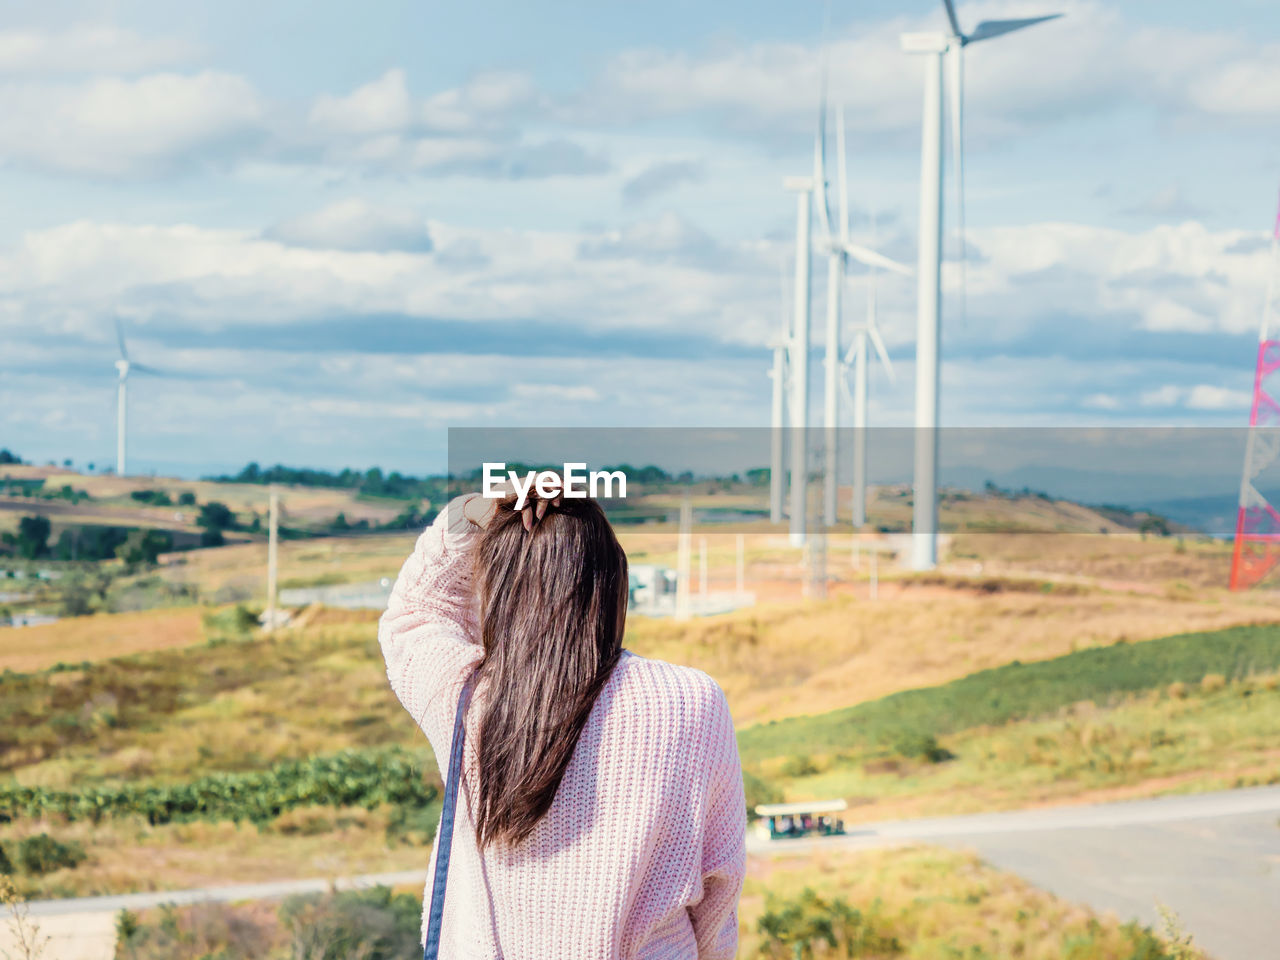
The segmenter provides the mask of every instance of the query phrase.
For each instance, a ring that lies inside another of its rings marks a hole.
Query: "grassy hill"
[[[206,623],[212,642],[0,678],[0,822],[0,845],[12,846],[43,831],[86,848],[88,863],[24,881],[34,893],[95,892],[332,871],[400,869],[419,864],[434,827],[436,778],[427,745],[389,692],[369,617],[330,611],[306,626],[267,638],[234,635],[234,623]],[[1280,627],[1246,627],[1084,649],[1063,656],[968,673],[956,662],[951,682],[879,696],[830,713],[749,725],[739,735],[753,803],[772,793],[791,797],[844,796],[853,802],[850,819],[997,808],[1029,803],[1280,781],[1273,731],[1280,722]],[[683,662],[700,663],[719,678],[730,676],[705,659],[706,646],[690,639]],[[641,653],[654,653],[654,623],[643,623],[628,643]],[[779,638],[793,633],[798,621],[781,616],[770,628]],[[776,692],[791,687],[790,672],[765,674]],[[723,679],[740,720],[745,700]]]
[[[149,527],[199,533],[195,523],[197,506],[179,504],[182,493],[192,494],[197,505],[212,502],[226,503],[244,527],[251,526],[254,516],[265,525],[271,489],[262,484],[230,483],[159,477],[118,477],[108,474],[83,474],[54,466],[6,465],[0,468],[0,477],[11,478],[7,493],[0,497],[0,525],[13,526],[16,517],[27,513],[50,516],[57,532],[60,527],[76,523],[110,524]],[[392,520],[406,508],[403,501],[364,497],[356,491],[321,487],[284,487],[284,523],[304,529],[326,528],[340,512],[351,525],[366,520],[372,527]],[[88,496],[76,503],[15,494],[20,484],[36,485],[43,491],[55,492],[67,487]],[[133,493],[164,492],[172,504],[153,507],[139,502]],[[235,532],[228,533],[229,539],[238,539]]]

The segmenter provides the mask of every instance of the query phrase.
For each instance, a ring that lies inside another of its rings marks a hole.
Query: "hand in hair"
[[[464,504],[463,515],[470,521],[482,529],[486,527],[495,514],[500,504],[506,504],[513,507],[517,497],[516,492],[508,480],[501,485],[502,496],[497,498],[473,497]],[[539,496],[534,489],[529,489],[526,504],[521,511],[522,522],[526,531],[531,531],[535,523],[543,518],[549,506],[559,507],[563,498],[559,492],[553,497],[544,499]]]

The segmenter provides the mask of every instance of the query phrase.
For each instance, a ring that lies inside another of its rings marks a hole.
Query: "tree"
[[[235,524],[234,514],[225,504],[215,501],[211,501],[201,506],[197,524],[209,531],[220,531],[233,528]]]
[[[196,497],[194,492],[188,490],[180,493],[178,500],[178,504],[182,506],[194,506],[196,503]]]
[[[88,585],[78,578],[73,579],[69,578],[61,583],[60,596],[60,614],[65,617],[85,616],[92,613],[92,592]]]
[[[131,567],[142,565],[154,565],[157,561],[159,554],[171,548],[171,537],[157,530],[135,530],[130,532],[125,542],[116,548],[115,555]]]
[[[0,448],[0,464],[22,464],[23,462],[20,457],[12,453],[7,449]]]
[[[27,516],[20,519],[18,533],[15,544],[19,556],[28,559],[34,559],[46,556],[49,552],[48,541],[51,531],[51,525],[49,519],[43,516]]]

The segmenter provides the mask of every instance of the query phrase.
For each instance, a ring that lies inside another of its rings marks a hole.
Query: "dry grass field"
[[[882,585],[876,602],[845,594],[821,603],[768,605],[683,623],[638,618],[631,623],[627,642],[639,653],[699,667],[714,676],[726,690],[740,726],[801,714],[819,713],[913,687],[933,685],[1018,659],[1028,663],[1122,640],[1137,641],[1182,632],[1280,620],[1280,603],[1260,595],[1222,595],[1204,599],[1078,589],[988,592],[980,586],[916,586],[906,581]]]
[[[125,613],[105,613],[87,617],[68,618],[50,624],[20,628],[0,628],[0,671],[30,672],[47,668],[59,663],[78,663],[191,645],[205,640],[201,625],[201,609],[197,607],[177,607]]]
[[[1198,950],[1175,946],[1158,933],[1070,903],[1046,893],[967,854],[920,846],[902,848],[751,860],[739,914],[739,960],[787,960],[823,957],[895,957],[907,960],[996,960],[1202,960]],[[289,948],[301,939],[301,925],[341,932],[353,953],[391,929],[402,930],[408,956],[416,941],[423,890],[414,883],[391,891],[319,896],[307,912],[299,913],[297,901],[282,908],[270,903],[222,904],[145,912],[130,925],[140,930],[130,941],[131,954],[149,960],[195,960],[215,956],[229,960],[282,960],[300,955]],[[238,845],[238,837],[225,837],[227,847]]]
[[[1280,725],[1280,674],[1272,673],[1230,683],[1211,675],[1203,685],[1174,684],[1129,697],[1111,707],[1083,701],[1053,716],[969,729],[939,739],[951,757],[940,763],[921,757],[813,753],[797,763],[795,757],[775,757],[757,768],[791,800],[844,797],[852,804],[845,820],[860,822],[1068,804],[1107,802],[1174,793],[1192,793],[1280,783],[1280,750],[1274,736]]]
[[[116,476],[108,474],[83,474],[53,466],[5,465],[0,472],[17,480],[44,479],[44,489],[58,491],[66,484],[92,498],[74,506],[67,502],[14,496],[0,497],[0,527],[12,528],[20,515],[35,513],[48,515],[57,530],[70,523],[124,524],[194,531],[197,508],[188,506],[147,507],[130,497],[134,491],[163,490],[176,504],[180,493],[191,492],[199,504],[214,501],[225,503],[246,522],[255,515],[266,521],[271,489],[265,485],[215,482],[164,477]],[[351,491],[331,488],[294,486],[281,488],[282,523],[306,526],[326,523],[342,512],[351,524],[363,519],[374,525],[393,520],[404,508],[407,502],[360,497]],[[236,540],[236,532],[228,532],[228,540]]]

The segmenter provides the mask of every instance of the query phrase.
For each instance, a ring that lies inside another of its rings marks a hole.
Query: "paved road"
[[[975,851],[991,864],[1017,873],[1039,887],[1071,900],[1161,929],[1157,902],[1172,908],[1199,945],[1220,960],[1277,960],[1280,956],[1280,786],[1109,804],[860,825],[843,838],[751,843],[752,852],[778,854],[811,848],[854,849],[919,841]]]
[[[1157,926],[1157,900],[1173,908],[1200,945],[1220,960],[1280,960],[1280,786],[1150,800],[857,825],[846,837],[768,842],[752,838],[748,848],[753,855],[786,855],[813,849],[856,849],[921,841],[975,850],[992,864],[1018,873],[1036,885],[1068,899]],[[160,904],[279,898],[293,893],[327,891],[334,881],[322,878],[177,891],[33,902],[29,912],[54,939],[46,956],[54,960],[112,960],[113,917],[119,909],[142,909]],[[355,877],[337,883],[341,887],[424,882],[425,870]],[[0,931],[0,953],[8,945]]]

